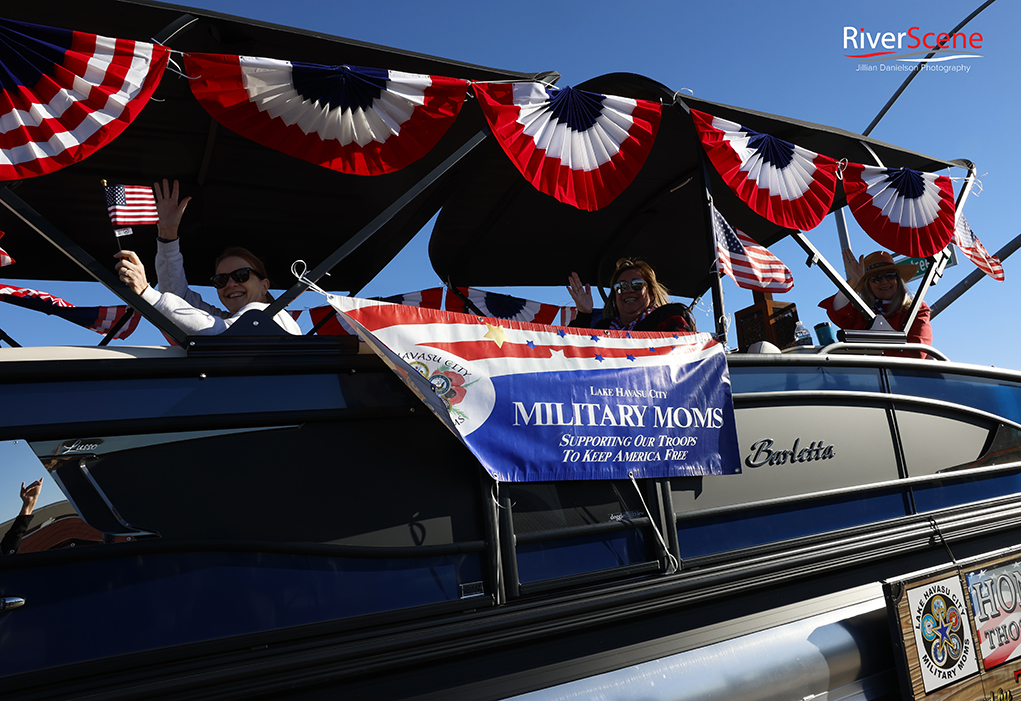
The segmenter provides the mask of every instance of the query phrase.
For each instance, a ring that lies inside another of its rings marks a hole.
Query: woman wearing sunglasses
[[[270,283],[264,264],[248,250],[238,247],[227,248],[215,261],[215,273],[210,279],[226,311],[205,302],[200,295],[188,287],[178,237],[178,225],[191,197],[179,199],[179,183],[175,180],[172,188],[165,178],[154,186],[159,217],[156,268],[160,289],[159,293],[148,285],[144,267],[133,251],[122,251],[117,254],[119,261],[115,267],[121,279],[138,294],[191,335],[215,335],[223,332],[244,312],[250,309],[265,309],[273,299],[269,292]],[[273,319],[290,334],[301,335],[300,328],[287,311],[281,311]]]
[[[694,321],[685,305],[669,302],[667,289],[657,280],[655,272],[650,265],[639,259],[623,258],[617,261],[611,280],[611,293],[604,307],[602,318],[593,325],[593,302],[590,285],[583,285],[577,273],[572,271],[567,287],[577,307],[577,316],[569,325],[573,327],[644,331],[695,331]]]
[[[871,309],[885,318],[894,329],[902,330],[907,319],[912,298],[905,285],[919,270],[915,264],[896,264],[888,252],[878,251],[857,259],[849,249],[844,249],[843,256],[851,285]],[[829,318],[840,328],[859,330],[867,329],[869,324],[861,313],[851,305],[845,294],[839,293],[820,302],[819,306],[827,310]],[[923,302],[907,336],[907,342],[932,345],[929,307]],[[890,351],[885,354],[926,358],[927,354],[920,351]]]

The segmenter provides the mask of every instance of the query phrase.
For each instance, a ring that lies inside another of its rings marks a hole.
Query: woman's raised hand
[[[593,302],[591,293],[591,289],[589,285],[583,285],[579,276],[576,272],[572,272],[568,280],[567,288],[574,302],[578,312],[588,314],[592,313],[593,309]]]
[[[180,200],[179,195],[179,183],[176,179],[171,187],[167,179],[163,179],[162,183],[154,183],[154,191],[159,221],[158,226],[158,237],[170,240],[178,239],[178,228],[184,212],[191,199],[190,196]]]
[[[853,285],[859,281],[864,273],[864,254],[856,259],[853,253],[849,248],[845,248],[842,252],[845,266],[845,270],[848,280]]]

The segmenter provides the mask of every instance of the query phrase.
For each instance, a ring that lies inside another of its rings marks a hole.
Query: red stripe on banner
[[[376,175],[397,171],[427,154],[445,133],[461,109],[467,88],[467,81],[439,76],[430,76],[433,84],[425,90],[424,102],[400,128],[400,133],[392,135],[382,142],[373,141],[363,146],[353,143],[346,146],[335,140],[323,140],[315,133],[307,133],[297,124],[290,125],[261,111],[250,99],[245,87],[238,56],[196,53],[185,55],[185,67],[189,75],[202,76],[190,83],[194,95],[211,116],[228,128],[256,142],[321,166],[349,174]]]
[[[653,356],[660,356],[673,352],[692,352],[691,348],[685,345],[642,348],[622,348],[593,345],[587,346],[559,345],[555,346],[539,345],[531,347],[525,344],[505,342],[498,346],[493,340],[479,340],[443,343],[439,342],[420,342],[418,346],[448,352],[468,361],[497,358],[525,358],[548,359],[556,353],[568,358],[593,359],[598,356],[604,359],[635,359]]]
[[[409,326],[438,324],[476,327],[481,331],[488,331],[489,327],[542,334],[555,334],[563,338],[569,336],[591,338],[594,334],[601,340],[624,339],[645,339],[661,341],[665,338],[694,339],[700,335],[692,332],[649,332],[597,330],[568,327],[556,327],[534,323],[489,319],[461,313],[401,306],[400,325]],[[389,305],[364,305],[349,312],[350,316],[371,332],[375,333],[394,324],[394,315],[386,309]],[[696,347],[690,340],[667,346],[662,346],[654,352],[650,351],[646,353],[659,355],[669,349],[682,352],[699,352],[719,343],[703,333],[707,339],[706,343]],[[499,348],[496,343],[487,339],[458,342]],[[611,357],[625,357],[628,351],[610,348]],[[562,346],[543,346],[558,352],[570,348],[566,343]],[[606,350],[606,346],[591,345],[592,349],[599,352]],[[503,346],[528,346],[504,341]],[[519,357],[549,357],[523,354]]]

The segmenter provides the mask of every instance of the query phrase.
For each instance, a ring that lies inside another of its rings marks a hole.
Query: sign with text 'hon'
[[[329,302],[432,411],[462,440],[497,481],[540,481],[644,478],[738,473],[740,468],[730,383],[723,348],[709,334],[625,332],[545,326],[329,295]]]

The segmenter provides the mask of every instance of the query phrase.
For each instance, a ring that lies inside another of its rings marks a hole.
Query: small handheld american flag
[[[104,188],[108,212],[112,223],[115,228],[115,235],[119,237],[132,234],[131,226],[141,224],[157,224],[159,220],[155,201],[151,187],[146,186],[124,185],[104,185]]]

